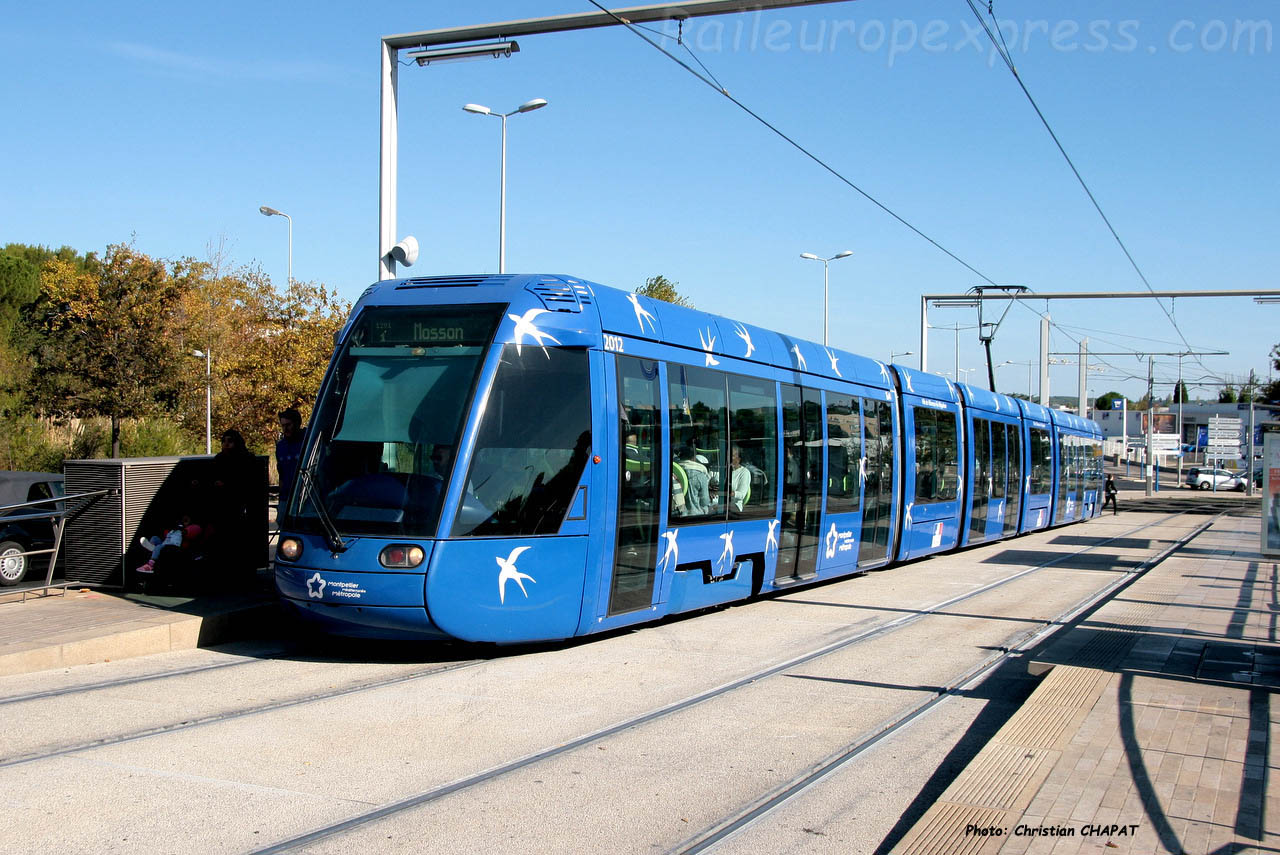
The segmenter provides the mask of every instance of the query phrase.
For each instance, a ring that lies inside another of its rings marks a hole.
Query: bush
[[[125,457],[158,457],[203,454],[203,441],[198,449],[189,437],[174,422],[155,418],[124,421],[121,427],[121,454]]]
[[[66,455],[65,449],[54,432],[53,425],[41,419],[30,416],[7,416],[0,419],[0,469],[14,471],[33,471],[60,472]]]

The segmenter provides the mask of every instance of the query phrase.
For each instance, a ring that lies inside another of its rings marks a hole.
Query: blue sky
[[[981,279],[917,237],[633,34],[618,28],[521,38],[521,52],[509,59],[400,68],[399,233],[416,235],[423,249],[413,274],[497,270],[499,123],[460,110],[469,101],[508,111],[532,97],[547,98],[548,108],[509,120],[507,271],[559,272],[631,289],[658,272],[676,281],[699,308],[817,340],[822,335],[822,268],[799,254],[856,253],[831,265],[831,343],[879,359],[919,348],[919,294],[963,292]],[[200,256],[221,239],[237,262],[258,263],[277,281],[286,278],[286,222],[257,213],[265,203],[294,217],[294,277],[327,283],[351,300],[377,275],[379,37],[389,34],[591,10],[586,0],[466,2],[260,4],[25,4],[8,10],[0,46],[8,121],[0,137],[0,241],[69,245],[86,252],[132,238],[141,250],[162,257]],[[1004,66],[996,60],[965,2],[862,0],[785,11],[689,21],[684,41],[732,94],[992,280],[1042,291],[1134,291],[1144,289]],[[1273,3],[1078,2],[1071,5],[998,1],[993,5],[1020,73],[1153,286],[1162,290],[1278,286],[1280,68]],[[1231,354],[1184,361],[1188,378],[1267,374],[1266,352],[1280,340],[1280,308],[1241,299],[1182,299],[1172,311],[1191,346]],[[1073,351],[1086,335],[1093,351],[1177,351],[1185,347],[1167,317],[1151,301],[1052,303],[1053,351]],[[1026,391],[1027,361],[1037,357],[1038,316],[1015,306],[993,344],[998,378],[1001,390]],[[1145,392],[1146,360],[1108,356],[1109,372],[1090,374],[1091,395],[1117,388],[1136,398]],[[936,329],[930,336],[930,369],[952,372],[957,333]],[[985,372],[974,329],[959,330],[959,368]],[[972,327],[975,310],[931,311],[933,325]],[[1076,366],[1053,368],[1053,394],[1076,394]],[[1176,378],[1177,359],[1158,359],[1157,380]],[[689,52],[669,38],[663,43],[692,65]]]

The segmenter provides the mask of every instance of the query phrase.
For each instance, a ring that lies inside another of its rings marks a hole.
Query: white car
[[[1206,469],[1192,468],[1187,472],[1186,479],[1187,486],[1202,490],[1210,490],[1215,488],[1219,490],[1244,490],[1246,486],[1246,479],[1244,474],[1221,469]]]

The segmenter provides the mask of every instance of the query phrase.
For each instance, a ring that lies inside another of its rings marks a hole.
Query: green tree
[[[1218,403],[1236,403],[1238,400],[1238,395],[1236,389],[1232,384],[1228,383],[1220,390],[1218,398]]]
[[[1114,401],[1123,400],[1125,396],[1118,392],[1114,391],[1110,391],[1098,397],[1095,401],[1095,409],[1100,410],[1110,410]]]
[[[1280,379],[1278,379],[1262,387],[1260,394],[1260,398],[1267,403],[1280,405]],[[1272,361],[1272,367],[1275,371],[1280,372],[1280,344],[1276,344],[1271,350],[1269,355]]]
[[[1171,397],[1171,404],[1184,403],[1189,403],[1190,401],[1186,386],[1184,382],[1180,380],[1175,383],[1174,391]]]
[[[693,308],[692,301],[678,292],[677,287],[679,283],[673,282],[660,274],[647,279],[643,285],[635,289],[636,294],[664,301],[675,305]]]
[[[1241,386],[1239,397],[1239,403],[1245,403],[1256,402],[1259,392],[1259,385],[1256,373],[1251,368],[1247,381]]]
[[[122,418],[155,415],[173,407],[184,364],[171,334],[182,293],[189,283],[179,265],[172,272],[164,262],[155,260],[127,245],[112,245],[100,265],[86,267],[61,257],[46,261],[40,273],[41,294],[28,313],[35,341],[29,397],[41,413],[54,416],[104,416],[110,419],[111,455],[120,455],[120,426]]]
[[[35,346],[23,313],[40,297],[40,271],[45,262],[56,258],[84,269],[97,261],[93,256],[80,256],[68,246],[55,251],[44,247],[19,244],[9,244],[0,249],[0,414],[24,414],[24,391],[28,385],[31,369],[30,351]]]

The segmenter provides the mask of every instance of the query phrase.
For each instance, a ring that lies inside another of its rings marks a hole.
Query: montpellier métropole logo
[[[309,597],[318,599],[323,598],[323,592],[327,583],[317,571],[306,583]]]

